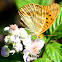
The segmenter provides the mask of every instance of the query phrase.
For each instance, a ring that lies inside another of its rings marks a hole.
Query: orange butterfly
[[[39,36],[49,28],[53,23],[56,19],[58,15],[60,7],[57,3],[52,3],[54,4],[51,4],[47,6],[41,6],[37,4],[32,4],[24,5],[23,8],[22,6],[18,12],[21,17],[21,21],[20,22],[22,25],[30,30],[31,34],[38,37]]]

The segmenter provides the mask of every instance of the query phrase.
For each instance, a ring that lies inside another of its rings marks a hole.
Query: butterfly
[[[30,3],[32,4],[24,5],[24,6],[20,8],[18,12],[21,17],[20,23],[22,23],[20,24],[24,26],[24,27],[29,29],[32,35],[39,37],[37,36],[39,36],[49,28],[53,23],[56,19],[58,15],[60,7],[59,4],[55,3],[51,4],[47,6],[41,6],[38,4]]]

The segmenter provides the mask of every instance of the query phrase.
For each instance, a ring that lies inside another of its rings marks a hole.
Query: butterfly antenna
[[[43,35],[46,36],[58,36],[56,35]]]

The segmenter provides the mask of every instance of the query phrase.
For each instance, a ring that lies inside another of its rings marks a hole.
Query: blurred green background
[[[35,3],[35,4],[40,4],[40,5],[47,5],[55,2],[61,5],[60,6],[62,6],[62,0],[0,0],[0,50],[2,45],[4,45],[4,43],[3,43],[3,38],[4,38],[3,30],[5,26],[9,26],[10,24],[17,24],[20,28],[21,26],[19,22],[19,19],[20,19],[19,15],[18,15],[18,11],[20,9],[20,7],[22,7],[24,5],[28,4],[28,3]],[[8,62],[8,60],[12,60],[12,61],[9,61],[9,62],[16,62],[16,60],[18,60],[18,59],[21,60],[22,59],[22,57],[20,57],[20,54],[15,54],[15,56],[14,55],[7,58],[5,58],[0,55],[0,62]],[[60,38],[60,41],[62,41],[62,38]],[[20,61],[17,61],[17,62],[20,62]],[[13,61],[13,60],[15,60]],[[22,61],[21,61],[22,62]]]

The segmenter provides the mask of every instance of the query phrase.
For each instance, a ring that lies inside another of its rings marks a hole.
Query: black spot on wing
[[[46,23],[48,23],[47,21]]]
[[[50,14],[49,16],[51,16]]]
[[[46,19],[48,19],[47,17]]]

